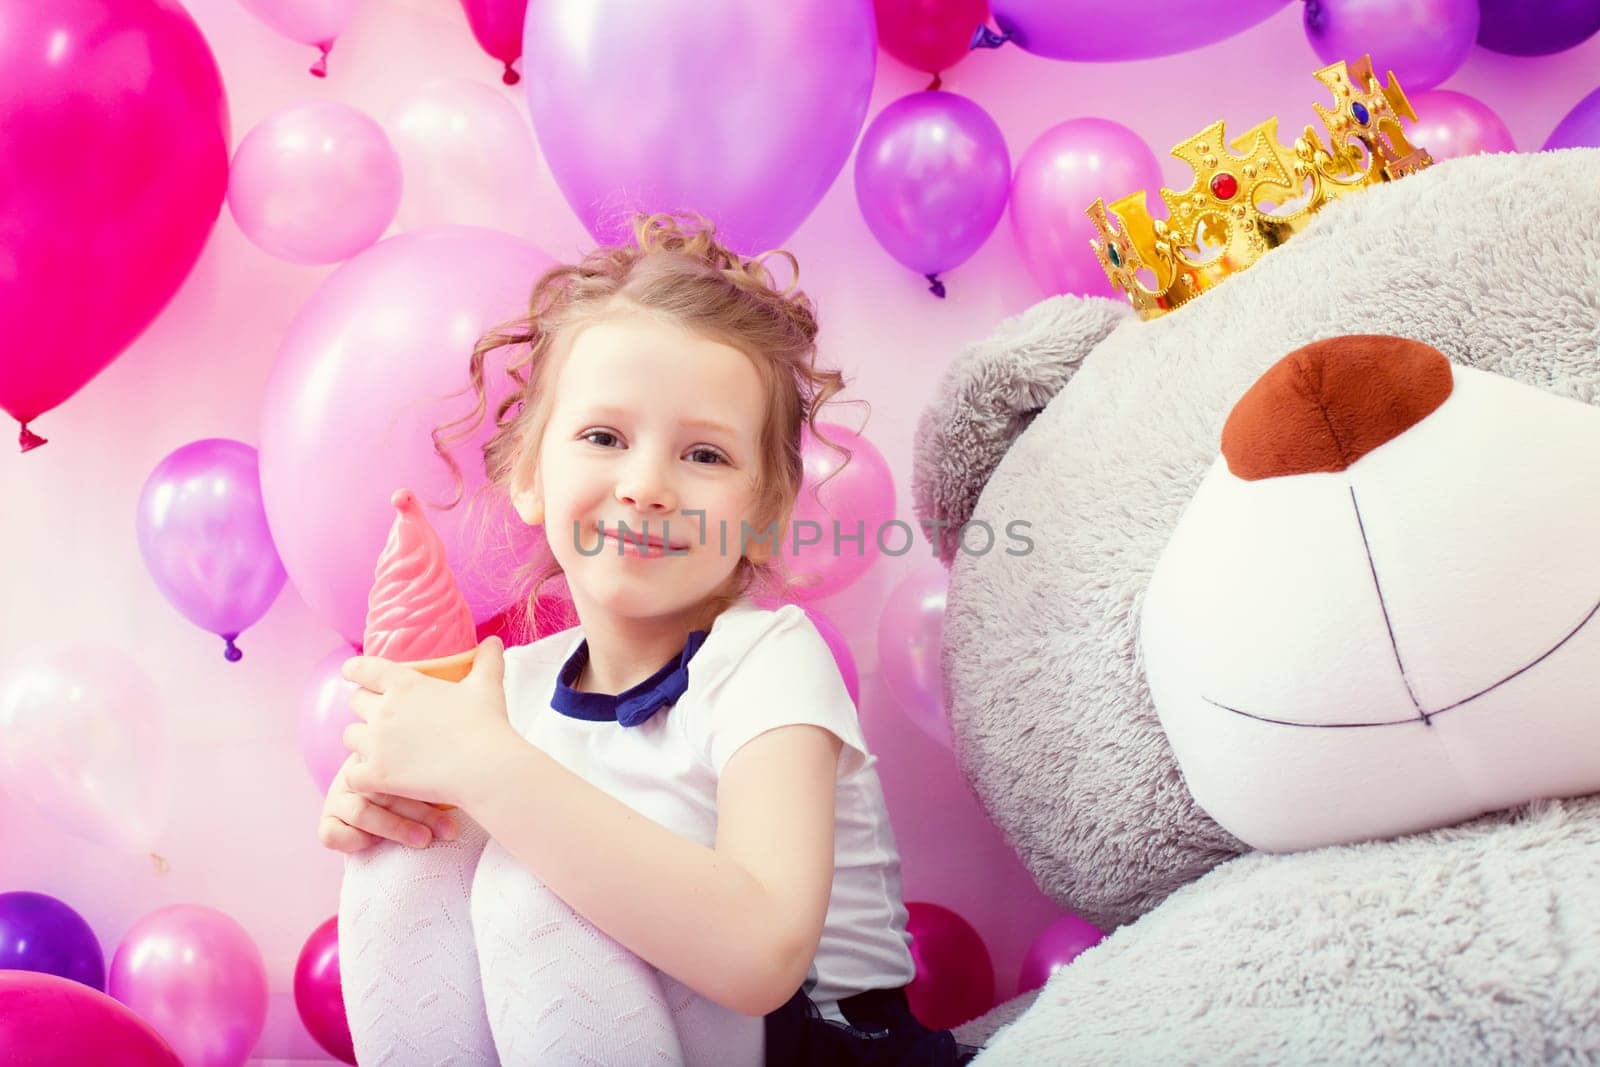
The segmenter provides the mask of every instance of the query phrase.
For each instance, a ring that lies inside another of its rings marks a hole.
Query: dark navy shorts
[[[911,1012],[903,989],[871,990],[839,1001],[839,1007],[849,1024],[826,1018],[801,988],[785,1005],[765,1017],[766,1065],[772,1067],[957,1067],[972,1060],[980,1049],[958,1044],[949,1030],[932,1031],[921,1024]]]

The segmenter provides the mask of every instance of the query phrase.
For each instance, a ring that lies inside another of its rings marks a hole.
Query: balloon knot
[[[47,443],[46,439],[32,432],[24,422],[19,433],[19,442],[21,451],[25,453]]]
[[[229,635],[223,635],[226,643],[225,658],[228,662],[238,662],[242,657],[242,651],[235,646],[234,639],[238,634],[231,634]]]
[[[935,71],[932,80],[925,91],[938,91],[942,86],[942,79],[939,73]]]
[[[1010,40],[1012,36],[1010,32],[997,33],[985,25],[980,24],[973,36],[969,45],[969,51],[982,48],[991,49],[998,48]]]
[[[502,78],[504,84],[510,86],[518,84],[521,79],[520,75],[512,66],[510,62],[506,62]]]
[[[159,854],[152,852],[149,855],[158,875],[163,875],[169,872],[171,868],[167,859]]]
[[[321,54],[308,71],[317,78],[325,78],[327,74],[327,59],[332,46],[332,41],[317,44]]]
[[[935,274],[925,274],[925,278],[930,281],[929,291],[937,297],[942,299],[946,297],[946,292],[944,284]]]

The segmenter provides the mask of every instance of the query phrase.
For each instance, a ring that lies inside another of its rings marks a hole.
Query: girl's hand
[[[342,676],[360,686],[350,697],[350,708],[363,720],[347,727],[343,736],[346,746],[361,759],[342,768],[348,788],[360,793],[400,795],[420,801],[457,806],[494,755],[522,739],[509,723],[503,683],[503,643],[495,636],[479,644],[471,672],[460,682],[441,681],[384,658],[361,656],[345,661]]]
[[[345,770],[358,758],[352,755],[336,775],[329,788],[318,827],[318,840],[327,848],[346,853],[359,851],[385,839],[418,848],[425,848],[435,839],[454,840],[459,831],[456,821],[431,805],[408,798],[383,794],[367,795],[351,790],[345,780]]]

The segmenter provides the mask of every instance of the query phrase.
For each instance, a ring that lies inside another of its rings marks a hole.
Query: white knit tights
[[[460,836],[420,850],[385,841],[347,856],[339,910],[341,982],[357,1060],[361,1067],[474,1067],[481,1064],[555,1064],[760,1065],[763,1054],[763,1020],[723,1008],[643,961],[577,914],[459,809]]]

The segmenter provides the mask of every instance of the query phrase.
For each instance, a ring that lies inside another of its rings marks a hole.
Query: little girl
[[[659,215],[634,219],[635,244],[601,249],[538,280],[526,316],[480,340],[470,364],[478,404],[459,440],[485,415],[484,356],[514,344],[507,371],[521,387],[495,414],[497,432],[483,449],[491,490],[507,492],[523,522],[543,525],[554,562],[532,586],[563,576],[581,625],[508,651],[489,638],[464,682],[449,684],[371,656],[346,664],[359,721],[344,735],[352,754],[329,790],[318,836],[348,854],[339,910],[341,984],[360,1064],[959,1064],[976,1053],[911,1016],[902,990],[914,975],[894,837],[854,707],[824,640],[798,605],[763,610],[755,596],[782,582],[775,553],[802,482],[801,432],[844,383],[840,373],[816,368],[814,310],[803,292],[776,290],[764,266],[725,249],[702,218]]]

